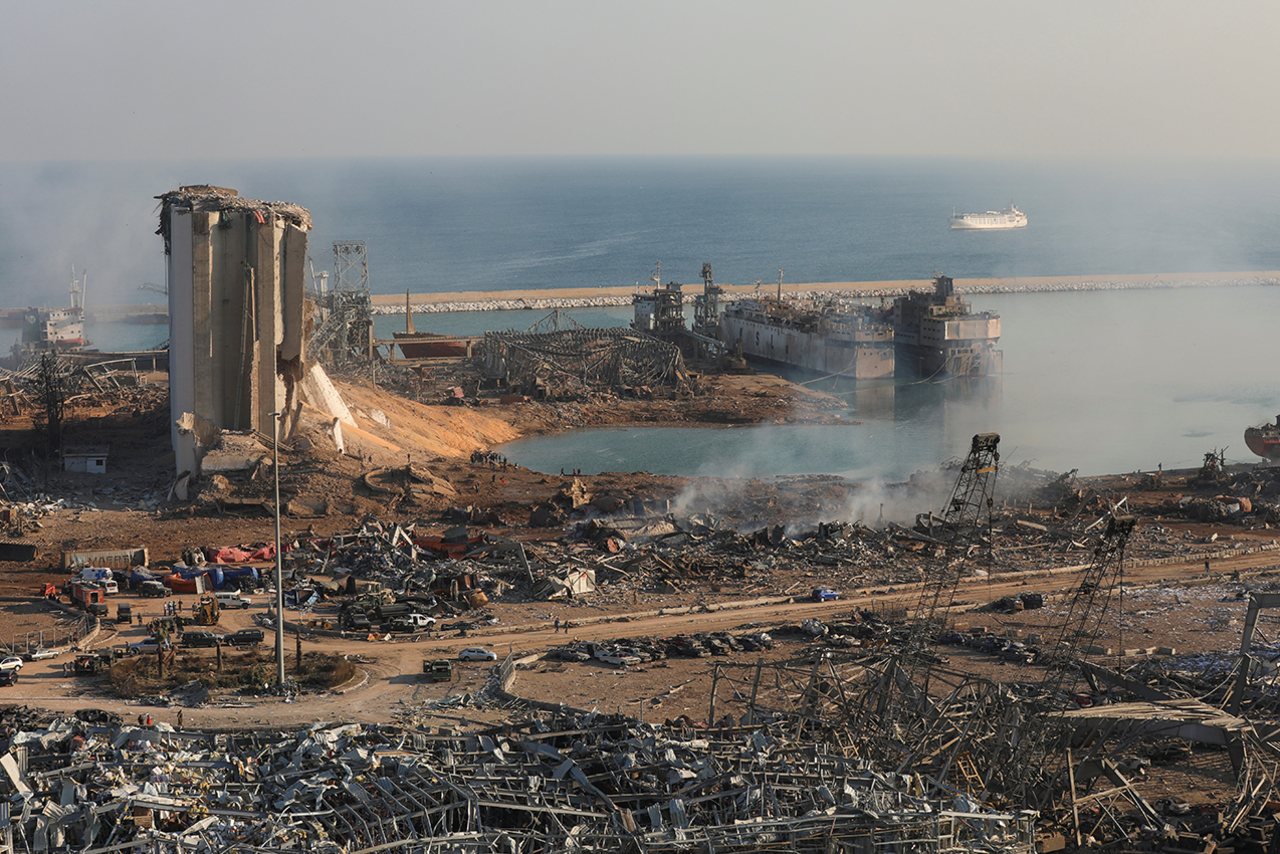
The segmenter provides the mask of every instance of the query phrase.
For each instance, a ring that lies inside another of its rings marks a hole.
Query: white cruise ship
[[[955,230],[977,230],[1008,229],[1025,227],[1028,221],[1026,215],[1015,206],[1011,205],[1003,211],[989,211],[982,213],[966,213],[956,214],[953,208],[953,214],[950,219],[950,229]]]

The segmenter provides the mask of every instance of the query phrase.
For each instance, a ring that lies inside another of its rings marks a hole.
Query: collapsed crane
[[[857,726],[878,733],[876,752],[880,760],[904,770],[912,761],[911,741],[904,737],[904,729],[923,719],[918,713],[921,707],[928,705],[934,658],[926,648],[937,634],[939,613],[946,614],[953,604],[963,568],[963,558],[958,558],[924,577],[913,623],[905,642],[889,668],[887,691],[878,705],[866,707],[864,716]],[[987,513],[986,526],[990,528],[994,491],[999,466],[998,433],[973,435],[970,451],[961,468],[941,525],[954,537],[964,539],[981,530],[983,513]]]

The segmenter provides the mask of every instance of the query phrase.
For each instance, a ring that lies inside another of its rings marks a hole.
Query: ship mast
[[[71,303],[71,308],[83,310],[85,304],[84,300],[87,284],[87,268],[80,279],[81,280],[77,280],[74,266],[72,264],[71,271],[70,297]]]

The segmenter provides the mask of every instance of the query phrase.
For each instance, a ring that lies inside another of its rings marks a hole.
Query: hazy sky
[[[1,160],[250,158],[280,156],[799,154],[993,156],[1175,156],[1274,157],[1280,137],[1280,76],[1274,57],[1280,5],[1273,2],[1047,2],[974,0],[937,2],[605,2],[333,2],[17,2],[0,0]]]

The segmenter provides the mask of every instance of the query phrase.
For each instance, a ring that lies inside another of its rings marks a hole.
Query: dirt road
[[[816,617],[826,622],[862,609],[882,609],[895,603],[914,608],[920,592],[917,584],[889,590],[849,591],[838,602],[782,601],[685,613],[630,615],[621,612],[578,621],[570,634],[558,633],[546,622],[501,625],[487,632],[381,644],[352,639],[318,638],[304,641],[304,649],[344,653],[357,658],[359,675],[339,693],[303,696],[290,702],[274,698],[220,696],[221,704],[184,711],[184,724],[206,727],[295,726],[322,720],[353,720],[388,723],[410,708],[438,724],[503,721],[511,712],[497,707],[462,706],[432,710],[419,705],[480,691],[489,679],[490,663],[456,662],[457,678],[452,684],[431,684],[422,677],[422,660],[440,657],[455,658],[463,647],[484,646],[499,654],[531,655],[571,639],[602,640],[624,637],[663,637],[695,632],[738,631],[747,626],[769,629]],[[1243,617],[1246,601],[1231,598],[1232,591],[1265,583],[1268,575],[1280,573],[1278,552],[1267,551],[1214,561],[1212,575],[1205,576],[1203,561],[1125,569],[1127,604],[1112,602],[1116,618],[1101,642],[1125,642],[1125,636],[1111,637],[1123,623],[1131,646],[1177,646],[1190,637],[1200,651],[1233,649],[1239,642],[1239,627],[1230,623]],[[667,716],[704,711],[715,662],[729,659],[669,659],[621,672],[595,662],[576,664],[538,662],[518,677],[515,693],[529,698],[609,711],[639,708]],[[1057,614],[1052,607],[1011,616],[971,612],[976,606],[1028,590],[1045,594],[1050,603],[1064,601],[1080,572],[1066,569],[1015,578],[968,578],[959,586],[953,618],[993,630],[1052,631]],[[143,711],[172,724],[177,708],[159,709],[103,697],[94,681],[63,676],[60,660],[26,664],[19,685],[4,690],[4,699],[63,711],[90,706],[115,710],[130,718]],[[1142,605],[1142,591],[1184,600],[1204,586],[1214,601],[1225,597],[1223,627],[1216,631],[1196,629],[1194,623],[1204,609]],[[806,642],[788,636],[764,657],[768,660],[791,660],[802,654]],[[223,630],[249,625],[263,603],[250,610],[224,613]],[[685,686],[677,701],[668,700],[655,712],[654,700],[675,686]],[[107,647],[134,638],[114,635],[114,627],[95,643]],[[285,638],[286,668],[293,659],[293,637]],[[739,663],[755,662],[758,653],[739,653]],[[273,651],[270,634],[262,654],[269,658]]]

